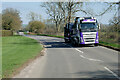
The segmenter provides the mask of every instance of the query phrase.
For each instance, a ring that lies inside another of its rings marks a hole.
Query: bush
[[[30,32],[37,33],[43,33],[43,29],[45,28],[45,24],[43,22],[39,21],[30,21],[28,27],[30,31]]]
[[[118,30],[115,28],[119,26],[113,25],[109,25],[107,26],[102,26],[101,30],[99,32],[99,40],[105,42],[114,43],[118,44],[118,42],[120,42],[119,38],[120,39],[119,33],[120,35],[119,28]]]
[[[1,30],[0,32],[2,32],[2,36],[13,36],[13,32],[10,30]]]
[[[2,29],[7,30],[11,30],[16,31],[20,29],[21,29],[21,23],[22,23],[19,13],[19,11],[15,9],[11,8],[8,8],[2,11]]]

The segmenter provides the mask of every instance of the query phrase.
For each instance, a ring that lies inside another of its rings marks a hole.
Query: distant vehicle
[[[98,46],[99,41],[98,30],[100,29],[100,25],[98,23],[96,18],[92,17],[87,17],[79,18],[81,17],[76,17],[75,22],[74,23],[70,23],[66,24],[65,28],[64,29],[64,38],[65,42],[69,42],[76,46],[78,45],[85,44],[95,44],[93,45]]]
[[[27,35],[29,32],[30,31],[26,31]]]
[[[19,30],[18,33],[18,35],[24,35],[24,31],[23,30]]]

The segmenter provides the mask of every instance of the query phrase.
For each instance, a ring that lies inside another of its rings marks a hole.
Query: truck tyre
[[[95,42],[94,46],[98,46],[100,44],[96,43]]]
[[[73,38],[71,41],[72,46],[75,46],[75,42]]]
[[[74,47],[78,47],[79,45],[76,40],[72,39],[71,42]]]
[[[65,41],[65,43],[68,43],[69,42],[66,38]]]

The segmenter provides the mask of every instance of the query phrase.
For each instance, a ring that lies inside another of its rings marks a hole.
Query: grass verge
[[[7,78],[7,77],[11,76],[14,71],[19,68],[26,62],[30,59],[31,59],[35,57],[39,54],[42,49],[42,45],[39,44],[36,40],[22,36],[10,36],[8,37],[2,37],[2,76],[3,78]]]
[[[120,50],[120,46],[119,43],[111,43],[107,42],[99,41],[99,45],[100,44],[107,47],[107,46],[112,48]]]

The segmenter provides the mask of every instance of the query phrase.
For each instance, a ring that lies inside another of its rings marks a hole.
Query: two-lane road
[[[118,79],[119,78],[118,75],[118,52],[101,46],[95,47],[91,46],[81,47],[73,47],[69,44],[64,43],[64,40],[59,38],[48,37],[42,36],[26,36],[35,39],[39,41],[43,44],[44,44],[46,49],[45,54],[44,56],[38,58],[31,63],[25,68],[17,75],[16,74],[15,78],[91,78],[89,79],[96,78],[114,78]]]

